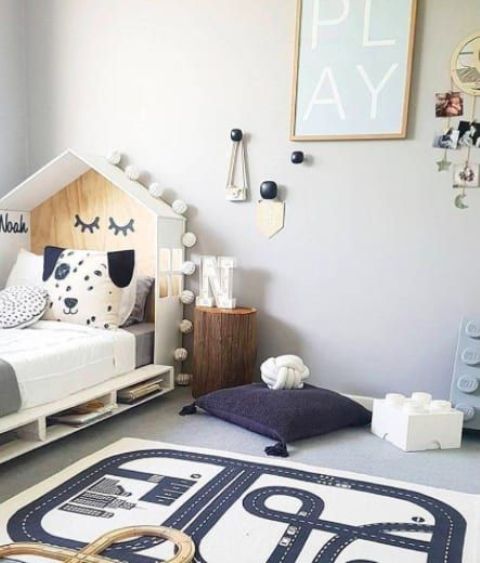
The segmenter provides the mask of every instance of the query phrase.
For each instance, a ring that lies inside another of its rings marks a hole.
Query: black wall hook
[[[232,141],[235,142],[240,142],[243,138],[243,133],[241,129],[240,129],[234,128],[236,129],[232,129],[230,135]]]
[[[260,194],[263,199],[271,200],[276,198],[278,194],[278,187],[276,182],[269,180],[271,181],[264,181],[260,186]]]
[[[293,151],[291,155],[291,162],[294,164],[300,164],[304,162],[305,158],[305,156],[303,152],[301,151]]]

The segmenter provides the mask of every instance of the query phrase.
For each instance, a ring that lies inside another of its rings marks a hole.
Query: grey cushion
[[[273,455],[287,456],[286,443],[296,440],[325,434],[346,427],[367,425],[371,419],[371,413],[358,403],[333,391],[305,384],[304,389],[284,390],[270,390],[263,382],[215,391],[197,399],[196,405],[210,414],[254,432],[270,437],[281,442],[275,446],[266,449],[266,453]],[[183,414],[191,414],[194,409],[187,407]]]
[[[136,294],[134,307],[129,317],[123,326],[127,327],[137,323],[142,323],[145,319],[145,311],[147,299],[154,282],[154,278],[149,276],[138,276],[136,282]]]
[[[47,307],[49,298],[46,290],[40,287],[32,286],[12,286],[8,288],[0,291],[0,329],[24,328],[34,323],[41,318]]]

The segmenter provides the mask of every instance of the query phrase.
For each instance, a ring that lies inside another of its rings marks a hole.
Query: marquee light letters
[[[232,309],[236,307],[236,299],[233,298],[233,271],[236,266],[236,258],[228,257],[202,256],[200,270],[200,281],[199,294],[195,301],[197,306],[211,307],[216,306],[220,308],[225,308]]]

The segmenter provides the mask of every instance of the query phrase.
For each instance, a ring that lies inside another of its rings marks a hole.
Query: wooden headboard
[[[170,366],[174,363],[174,352],[182,343],[182,334],[179,329],[183,316],[183,306],[180,296],[184,286],[182,270],[185,254],[183,239],[186,228],[186,218],[176,212],[164,201],[152,197],[143,185],[128,178],[122,168],[114,166],[102,157],[76,155],[74,151],[68,150],[41,169],[0,200],[4,220],[0,227],[0,285],[4,282],[20,248],[28,249],[37,254],[42,254],[47,245],[84,250],[99,250],[108,251],[134,249],[136,254],[137,274],[153,276],[155,283],[147,304],[147,320],[155,323],[155,337],[154,364]],[[13,225],[3,228],[7,219]]]
[[[84,250],[115,250],[134,249],[136,254],[137,273],[156,277],[156,233],[157,217],[92,169],[82,176],[36,208],[31,213],[31,250],[38,254],[43,254],[44,247],[48,245]],[[133,233],[129,228],[125,235],[120,230],[109,228],[111,217],[117,226],[125,226],[133,219]],[[98,217],[98,229],[95,225],[90,229],[77,225],[76,215],[85,224],[91,224]]]

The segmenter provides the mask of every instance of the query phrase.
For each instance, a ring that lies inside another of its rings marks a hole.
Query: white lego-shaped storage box
[[[374,403],[371,429],[374,434],[390,442],[404,451],[417,451],[433,449],[440,449],[459,448],[461,444],[463,420],[463,412],[453,409],[449,401],[435,400],[428,393],[414,393],[408,398],[400,394],[392,393],[386,395],[385,399],[375,399]]]

